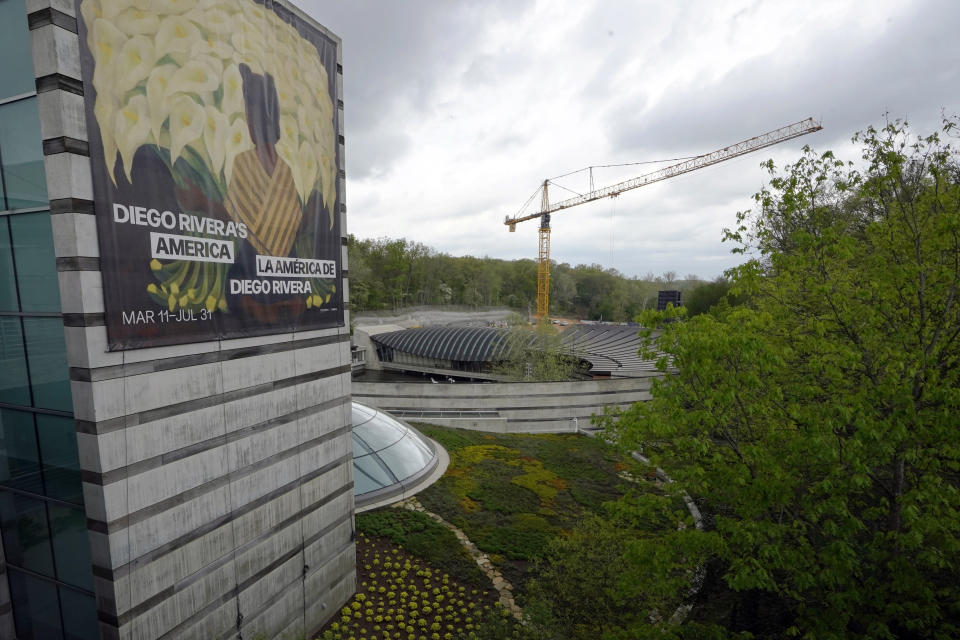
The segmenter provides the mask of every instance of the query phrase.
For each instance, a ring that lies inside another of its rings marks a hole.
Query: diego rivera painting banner
[[[115,350],[343,326],[338,176],[336,42],[283,4],[250,0],[79,0],[81,54],[109,347]]]

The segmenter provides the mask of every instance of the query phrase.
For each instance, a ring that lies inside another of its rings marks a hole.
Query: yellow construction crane
[[[624,192],[709,166],[822,129],[821,124],[809,118],[705,154],[700,155],[644,175],[564,200],[552,205],[549,201],[548,188],[551,180],[545,180],[538,190],[541,194],[541,207],[540,212],[524,215],[522,211],[513,217],[507,216],[504,223],[511,233],[515,231],[517,223],[536,218],[541,220],[539,231],[537,311],[538,322],[547,320],[549,305],[550,260],[550,219],[552,213],[606,197],[615,197]]]

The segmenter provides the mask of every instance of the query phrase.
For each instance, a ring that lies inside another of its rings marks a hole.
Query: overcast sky
[[[767,178],[759,163],[771,157],[780,166],[797,158],[804,144],[854,160],[860,156],[849,142],[853,133],[889,117],[908,119],[915,130],[929,133],[939,126],[941,111],[960,113],[960,2],[954,0],[841,2],[718,0],[687,1],[511,0],[434,1],[293,0],[343,40],[348,231],[361,238],[408,238],[445,253],[510,259],[537,257],[537,221],[524,222],[511,235],[503,224],[504,216],[515,214],[543,180],[588,166],[658,160],[704,153],[811,116],[822,122],[824,130],[692,173],[553,215],[552,259],[572,265],[598,263],[632,276],[673,271],[712,279],[740,260],[720,238]],[[597,188],[651,171],[658,165],[595,170]],[[577,193],[589,190],[586,173],[557,181]],[[557,201],[572,194],[553,186],[550,199]]]

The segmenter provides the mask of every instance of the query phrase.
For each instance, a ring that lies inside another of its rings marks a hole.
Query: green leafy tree
[[[502,335],[505,342],[504,356],[494,367],[494,372],[509,379],[517,381],[560,381],[573,379],[578,373],[584,373],[589,366],[583,363],[580,358],[564,349],[559,336],[550,324],[542,324],[534,328],[529,327],[525,325],[514,325],[503,331]]]
[[[960,156],[945,140],[954,134],[956,122],[948,120],[942,133],[918,139],[900,122],[857,135],[863,162],[856,166],[806,149],[800,160],[778,172],[770,162],[770,185],[756,196],[758,211],[739,214],[739,226],[727,236],[754,257],[730,273],[733,293],[744,296],[742,304],[679,322],[665,322],[655,345],[672,374],[654,387],[653,400],[606,421],[610,431],[625,447],[640,449],[674,478],[673,491],[685,490],[701,504],[707,527],[670,532],[646,550],[647,580],[681,599],[686,588],[675,580],[681,567],[707,566],[729,607],[709,615],[729,632],[745,631],[764,637],[857,638],[960,638],[960,315]],[[704,622],[706,607],[697,608],[691,620]],[[684,635],[686,628],[665,626],[660,631]],[[663,317],[646,314],[647,327]]]
[[[422,304],[487,306],[506,305],[523,312],[535,306],[537,293],[537,264],[531,260],[508,261],[484,257],[455,257],[440,253],[417,242],[404,239],[359,239],[351,235],[348,240],[349,252],[351,306],[357,311],[376,310]],[[628,279],[614,269],[605,269],[600,265],[577,265],[559,264],[552,267],[551,312],[557,314],[618,321],[629,320],[656,299],[657,284],[640,279]]]
[[[684,296],[683,302],[689,315],[693,316],[708,312],[713,306],[725,299],[730,289],[730,283],[725,277],[721,277],[712,282],[706,282],[698,285],[688,294]]]
[[[545,559],[538,566],[537,576],[528,586],[528,604],[525,609],[531,622],[531,631],[544,640],[595,640],[637,622],[644,612],[635,606],[629,590],[621,588],[626,553],[632,539],[631,532],[597,517],[592,517],[579,525],[570,535],[555,538],[549,545]]]

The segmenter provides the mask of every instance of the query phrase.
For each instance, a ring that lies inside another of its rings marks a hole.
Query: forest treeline
[[[421,243],[404,239],[359,239],[351,235],[349,240],[350,307],[357,312],[427,305],[509,306],[522,313],[535,310],[537,289],[537,261],[527,259],[509,261],[486,257],[455,257],[435,250]],[[672,270],[657,276],[651,273],[641,278],[629,278],[614,269],[606,269],[598,264],[572,266],[565,263],[553,263],[551,269],[550,311],[552,315],[574,316],[589,320],[629,321],[646,308],[655,307],[658,289],[678,289],[692,296],[698,288],[715,293],[717,288],[726,291],[724,283],[706,283],[692,273],[681,280]]]

